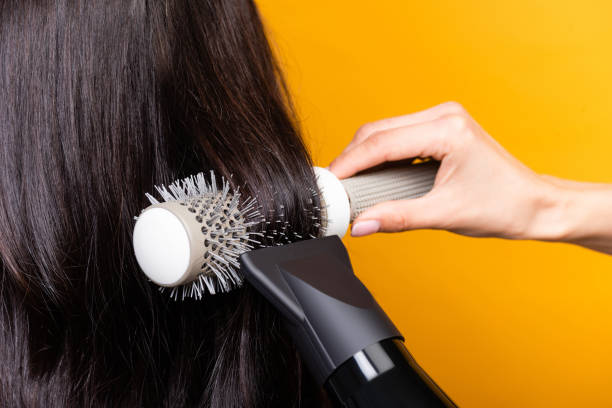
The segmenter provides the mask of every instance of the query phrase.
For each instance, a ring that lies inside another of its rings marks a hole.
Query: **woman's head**
[[[257,198],[265,213],[282,214],[300,236],[318,233],[310,212],[314,181],[309,158],[293,122],[285,90],[254,4],[247,0],[188,1],[184,0],[113,0],[90,2],[71,0],[7,0],[0,3],[0,262],[0,405],[178,405],[245,406],[257,404],[293,405],[308,384],[299,384],[301,368],[290,343],[286,341],[277,316],[249,287],[196,302],[173,303],[142,276],[131,252],[132,219],[146,204],[145,193],[155,185],[211,168]]]

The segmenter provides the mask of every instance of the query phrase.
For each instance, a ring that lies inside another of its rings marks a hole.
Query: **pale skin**
[[[421,198],[381,203],[362,213],[353,223],[352,236],[362,236],[377,232],[394,232],[419,229],[442,229],[469,236],[564,242],[575,244],[612,255],[612,184],[583,183],[537,174],[514,157],[492,138],[458,103],[448,102],[417,113],[372,122],[361,127],[345,150],[330,164],[329,169],[341,179],[381,163],[415,157],[430,157],[440,161],[441,165],[432,190]]]

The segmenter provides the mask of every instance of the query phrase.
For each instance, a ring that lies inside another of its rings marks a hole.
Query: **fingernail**
[[[378,232],[380,228],[380,222],[376,220],[366,220],[364,221],[360,221],[353,224],[351,231],[351,236],[357,237],[369,235]]]

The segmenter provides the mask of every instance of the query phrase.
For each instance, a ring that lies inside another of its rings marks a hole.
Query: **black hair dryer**
[[[401,334],[358,278],[354,275],[348,254],[339,237],[333,236],[247,252],[240,257],[241,267],[247,280],[283,314],[290,332],[304,360],[315,377],[339,407],[361,408],[432,407],[452,407],[456,406],[422,369],[405,348]]]

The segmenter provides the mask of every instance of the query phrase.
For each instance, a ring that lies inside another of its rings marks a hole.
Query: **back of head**
[[[153,186],[211,168],[259,199],[264,212],[279,215],[293,227],[292,240],[318,233],[310,210],[315,183],[306,151],[293,123],[285,89],[270,51],[255,5],[249,0],[106,0],[90,2],[71,0],[5,0],[0,7],[0,231],[0,406],[264,406],[320,405],[319,389],[310,382],[284,333],[278,317],[268,304],[248,287],[196,301],[174,302],[154,287],[139,270],[130,248],[133,217],[147,205],[145,195]]]

